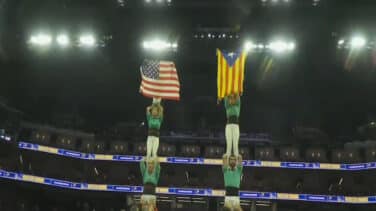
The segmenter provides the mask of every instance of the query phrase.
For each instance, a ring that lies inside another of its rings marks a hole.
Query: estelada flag
[[[247,54],[245,51],[231,52],[226,52],[222,50],[217,49],[218,68],[217,77],[217,82],[218,100],[220,100],[227,96],[231,94],[242,94],[243,92],[244,73],[245,65]]]

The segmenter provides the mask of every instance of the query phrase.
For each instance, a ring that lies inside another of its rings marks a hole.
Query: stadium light
[[[270,49],[278,53],[279,53],[283,52],[287,50],[287,44],[285,42],[281,41],[277,41],[270,43],[270,46],[269,44]]]
[[[357,49],[363,48],[366,44],[366,40],[365,38],[360,36],[355,36],[357,37],[353,37],[351,40],[350,44],[352,48]]]
[[[338,45],[343,45],[345,42],[345,40],[341,39],[338,41]]]
[[[295,44],[294,42],[290,42],[289,44],[288,42],[288,46],[287,49],[290,50],[290,51],[295,50],[296,45]]]
[[[251,51],[251,50],[256,48],[259,46],[255,45],[252,41],[247,41],[244,45],[244,49],[247,51]]]
[[[119,5],[119,6],[124,7],[125,5],[125,0],[117,0],[117,1]]]
[[[268,48],[277,53],[283,53],[289,51],[291,51],[295,49],[295,43],[293,42],[288,42],[282,41],[278,40],[280,41],[275,41],[271,42],[268,46]]]
[[[149,41],[144,41],[143,44],[143,48],[147,50],[160,51],[169,50],[167,49],[176,50],[178,48],[178,44],[176,43],[172,43],[165,41],[157,39]]]
[[[51,35],[47,34],[40,33],[40,34],[35,35],[31,36],[30,41],[31,44],[42,46],[49,46],[51,44],[52,40]]]
[[[60,34],[62,35],[58,35],[56,39],[57,42],[60,46],[65,47],[69,45],[70,44],[70,40],[68,36],[64,34]]]
[[[80,46],[91,47],[93,47],[95,45],[96,41],[93,35],[82,35],[79,39]]]

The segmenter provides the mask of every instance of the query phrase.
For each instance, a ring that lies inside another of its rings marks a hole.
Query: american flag
[[[160,98],[170,100],[180,100],[180,85],[178,76],[176,68],[174,63],[170,61],[159,61],[145,60],[141,66],[141,75],[142,79],[140,87],[140,91],[145,97],[154,98]]]

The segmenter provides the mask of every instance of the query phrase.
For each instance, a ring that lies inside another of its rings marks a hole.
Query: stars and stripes
[[[140,91],[145,97],[154,98],[160,98],[170,100],[180,100],[180,85],[178,76],[176,68],[174,63],[170,61],[159,61],[145,60],[141,66],[141,75],[142,79],[140,87]]]
[[[246,52],[234,52],[228,53],[217,49],[218,68],[217,77],[217,84],[218,98],[219,100],[231,94],[242,94],[243,92],[244,70],[245,68]]]

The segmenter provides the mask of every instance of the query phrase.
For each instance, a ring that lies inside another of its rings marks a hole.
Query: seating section
[[[250,149],[247,147],[240,147],[239,149],[239,153],[241,154],[243,159],[247,160],[251,158]]]
[[[43,144],[48,144],[50,141],[51,137],[50,133],[49,133],[46,131],[39,130],[37,131],[33,131],[31,136],[31,140],[36,143]]]
[[[160,143],[158,153],[158,155],[163,156],[174,156],[176,153],[176,146],[171,144]]]
[[[299,161],[301,160],[300,156],[300,152],[298,148],[294,147],[284,147],[280,149],[280,157],[281,161]]]
[[[239,149],[239,153],[243,156],[243,159],[251,159],[269,161],[306,162],[335,163],[356,163],[376,161],[376,144],[370,140],[365,142],[353,142],[344,144],[344,148],[337,148],[331,149],[324,146],[301,147],[294,145],[279,146],[266,145],[260,146],[246,145],[242,144]],[[89,153],[106,154],[121,154],[142,155],[146,154],[146,143],[139,141],[135,142],[119,140],[112,141],[104,140],[95,140],[94,137],[88,136],[81,137],[73,134],[55,133],[51,133],[45,130],[37,130],[32,132],[29,137],[23,139],[33,143]],[[220,145],[206,144],[187,144],[189,143],[180,144],[177,142],[165,142],[161,139],[158,154],[162,156],[201,157],[212,158],[217,159],[222,157],[225,152],[225,144]]]
[[[181,156],[188,157],[197,157],[201,155],[201,151],[200,146],[194,145],[183,145],[181,148]]]
[[[81,150],[83,152],[89,153],[93,153],[95,148],[95,142],[92,140],[83,140],[81,143],[80,151]]]
[[[134,143],[133,148],[133,153],[131,154],[136,155],[145,155],[146,153],[146,143],[142,142],[137,142],[139,143]]]
[[[32,151],[18,149],[16,143],[5,143],[0,149],[0,167],[15,171],[66,180],[71,180],[81,182],[119,184],[138,185],[142,184],[138,163],[100,161],[96,160],[80,160]],[[372,171],[350,172],[319,170],[286,169],[274,168],[252,168],[248,167],[243,170],[241,188],[247,190],[326,194],[359,195],[375,194],[376,186],[373,182],[376,173]],[[347,163],[376,162],[376,146],[373,142],[355,143],[346,143],[341,147],[334,148],[316,145],[311,146],[287,145],[280,146],[268,144],[256,145],[241,143],[239,152],[245,160],[255,160],[293,162]],[[146,141],[129,141],[119,140],[109,141],[104,138],[96,139],[92,136],[83,136],[72,133],[50,133],[45,130],[32,131],[28,137],[23,137],[22,140],[43,145],[88,153],[127,155],[146,155]],[[162,169],[160,181],[160,186],[165,186],[215,188],[220,189],[224,187],[221,166],[173,165],[164,163],[160,165]],[[217,142],[210,144],[203,142],[174,142],[161,139],[158,154],[162,156],[197,157],[220,159],[225,152],[225,143]]]
[[[77,143],[76,142],[77,140],[70,136],[66,135],[61,135],[59,136],[58,136],[56,144],[57,144],[57,146],[62,148],[74,150],[75,148]]]
[[[376,161],[376,147],[371,147],[373,148],[367,148],[365,152],[365,157],[366,161]]]
[[[272,161],[276,160],[275,157],[275,150],[271,147],[257,147],[255,150],[255,159],[260,160]]]
[[[108,152],[108,150],[106,150],[106,145],[104,141],[95,141],[94,144],[94,152],[98,154],[102,154],[106,152]]]
[[[109,152],[112,154],[128,154],[129,152],[129,147],[128,143],[120,141],[115,141],[111,143],[110,150]]]
[[[223,146],[207,146],[205,149],[205,156],[203,157],[210,158],[221,158],[225,152],[225,150]]]
[[[327,162],[327,153],[325,149],[321,148],[314,147],[314,148],[307,149],[306,152],[305,156],[305,160],[309,162]]]

